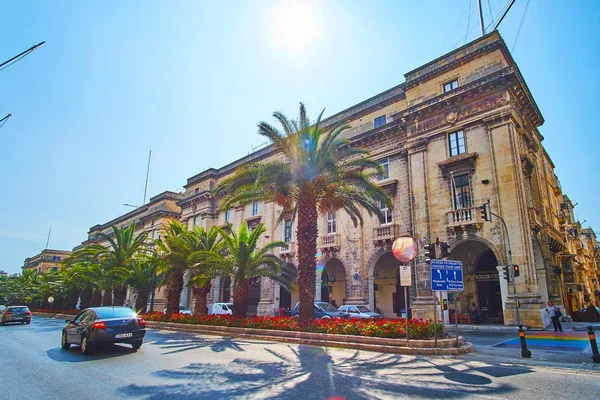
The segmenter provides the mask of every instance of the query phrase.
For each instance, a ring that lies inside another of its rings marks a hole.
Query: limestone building
[[[34,256],[25,259],[22,269],[25,270],[32,270],[41,273],[48,273],[59,270],[61,260],[67,257],[71,254],[71,251],[46,249]]]
[[[155,239],[159,239],[163,229],[163,225],[168,225],[169,221],[180,219],[181,209],[176,203],[182,199],[182,194],[168,191],[166,191],[151,198],[148,203],[103,224],[98,224],[90,228],[88,235],[88,240],[84,241],[81,246],[83,246],[93,243],[98,243],[104,246],[108,246],[108,242],[99,240],[98,241],[97,234],[102,233],[114,236],[111,226],[116,226],[119,228],[130,226],[134,221],[136,224],[136,235],[143,232],[148,232],[148,243],[150,244]],[[165,298],[163,288],[159,287],[155,290],[154,306],[154,310],[162,311],[165,307]],[[133,293],[129,292],[127,302],[134,303]],[[184,293],[184,299],[187,295],[187,289]]]
[[[359,303],[377,309],[386,317],[399,316],[406,307],[398,280],[398,265],[391,253],[391,243],[400,235],[412,235],[422,245],[437,238],[450,244],[452,257],[462,261],[465,273],[465,292],[451,296],[451,308],[465,314],[473,302],[487,315],[489,322],[515,324],[514,293],[500,271],[508,262],[507,237],[499,220],[483,222],[478,207],[489,200],[492,212],[506,220],[514,264],[520,266],[520,276],[515,279],[521,322],[533,327],[547,325],[543,308],[549,299],[562,306],[556,267],[563,268],[566,240],[565,216],[561,212],[564,203],[552,162],[542,145],[543,138],[538,129],[545,121],[505,43],[497,32],[493,32],[405,74],[403,83],[328,118],[324,123],[327,128],[340,121],[348,121],[352,128],[345,133],[354,145],[367,148],[387,171],[378,182],[393,197],[393,210],[382,209],[386,215],[385,221],[367,218],[364,226],[356,228],[342,211],[320,216],[316,299],[338,303]],[[287,262],[295,264],[294,224],[290,219],[276,226],[277,210],[273,204],[253,204],[228,210],[219,210],[219,199],[213,196],[213,188],[242,164],[270,159],[276,155],[267,147],[218,169],[210,168],[188,179],[184,199],[180,201],[183,222],[208,228],[230,222],[237,228],[245,219],[250,225],[265,222],[268,231],[266,240],[281,239],[290,242],[290,248],[280,254]],[[413,263],[414,284],[410,291],[409,307],[414,317],[432,318],[437,296],[430,289],[431,270],[421,253]],[[250,313],[269,314],[294,305],[298,297],[264,278],[251,288]],[[228,301],[231,295],[230,280],[218,277],[208,301]]]

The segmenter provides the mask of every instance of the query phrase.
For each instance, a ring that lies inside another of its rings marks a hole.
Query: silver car
[[[339,312],[343,312],[348,314],[350,319],[370,319],[381,318],[380,314],[370,311],[366,306],[362,305],[350,305],[346,304],[339,307]]]
[[[4,309],[0,315],[0,325],[4,325],[7,323],[13,323],[30,324],[31,320],[31,312],[27,306],[9,306]]]

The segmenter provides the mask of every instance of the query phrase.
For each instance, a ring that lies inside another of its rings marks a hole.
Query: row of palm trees
[[[246,205],[256,201],[275,204],[281,207],[278,223],[289,216],[296,220],[297,264],[297,287],[300,304],[299,317],[302,322],[312,319],[315,294],[315,276],[319,214],[331,211],[344,210],[355,226],[363,223],[363,210],[382,219],[381,204],[391,209],[391,200],[376,182],[376,177],[384,172],[380,163],[373,159],[367,151],[350,142],[343,134],[350,126],[343,122],[325,128],[321,122],[324,109],[314,122],[309,119],[304,104],[300,103],[298,119],[293,120],[278,112],[272,114],[281,126],[281,130],[265,122],[258,123],[258,133],[267,138],[279,156],[271,161],[260,161],[242,166],[230,177],[221,182],[214,192],[222,198],[220,209]],[[147,240],[146,232],[135,236],[135,225],[122,229],[113,228],[114,236],[100,235],[110,246],[92,245],[75,252],[65,265],[76,271],[94,278],[84,285],[86,293],[96,300],[103,289],[102,304],[121,302],[126,285],[132,287],[142,299],[148,295],[144,288],[148,277],[158,275],[167,287],[167,313],[174,313],[179,311],[179,297],[184,283],[183,274],[189,270],[193,276],[191,281],[196,299],[196,312],[204,312],[211,279],[217,274],[229,275],[233,281],[234,315],[246,315],[249,278],[265,276],[289,285],[291,273],[282,273],[280,260],[271,253],[272,248],[286,245],[276,241],[258,249],[259,236],[266,230],[262,224],[250,232],[244,223],[237,233],[216,227],[206,231],[199,227],[191,230],[178,222],[173,222],[165,228],[164,236],[151,247],[144,246]],[[146,303],[140,300],[139,306]]]
[[[184,273],[190,272],[189,284],[195,297],[195,314],[202,315],[207,313],[207,296],[211,288],[211,281],[218,275],[231,276],[233,285],[233,313],[237,316],[246,316],[247,311],[249,282],[251,278],[269,277],[291,290],[293,274],[289,269],[281,273],[281,259],[270,253],[273,248],[288,246],[283,242],[271,242],[259,248],[260,237],[266,230],[262,223],[250,230],[245,222],[236,233],[229,224],[227,230],[217,226],[208,230],[198,227],[191,230],[179,221],[173,221],[164,228],[163,238],[156,240],[148,241],[146,232],[136,233],[135,223],[123,228],[112,226],[112,234],[98,234],[96,242],[76,251],[62,262],[63,267],[55,273],[41,274],[25,271],[20,277],[10,280],[6,278],[6,285],[0,284],[0,295],[9,296],[12,302],[25,301],[34,306],[44,304],[49,296],[55,298],[57,303],[49,306],[58,309],[74,309],[79,299],[81,309],[92,306],[109,305],[123,305],[128,288],[136,294],[135,310],[146,311],[146,305],[158,279],[158,284],[166,287],[166,313],[179,313],[180,298],[184,283]]]

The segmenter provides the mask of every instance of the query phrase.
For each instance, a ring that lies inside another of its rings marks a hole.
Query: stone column
[[[261,279],[261,283],[260,298],[257,309],[257,316],[268,316],[273,315],[274,297],[274,281],[268,278],[264,277]]]

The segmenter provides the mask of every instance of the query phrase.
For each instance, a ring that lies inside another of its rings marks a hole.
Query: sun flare
[[[317,21],[317,15],[316,8],[312,2],[304,1],[290,0],[279,3],[277,7],[273,9],[271,15],[274,31],[274,35],[273,39],[281,46],[298,53],[303,53],[314,41],[318,34],[319,27]]]

